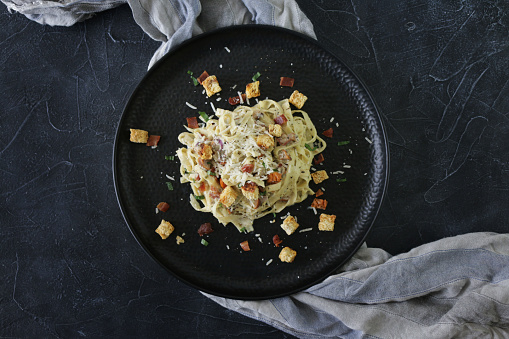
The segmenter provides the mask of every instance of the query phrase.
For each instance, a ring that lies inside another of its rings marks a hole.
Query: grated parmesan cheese
[[[196,109],[198,108],[194,106],[187,102],[185,104],[192,109]]]
[[[298,232],[300,233],[312,231],[312,228],[305,228],[307,229],[303,229]]]
[[[216,109],[213,103],[211,101],[210,103],[211,107],[214,113],[216,113]]]
[[[365,139],[368,143],[372,144],[372,141],[367,137],[365,137]]]
[[[330,122],[332,123],[334,121],[334,117],[331,117]]]
[[[349,165],[345,165],[342,167],[347,168],[351,168],[351,166]]]
[[[273,261],[273,259],[269,259],[266,263],[266,266],[270,265]]]
[[[225,50],[229,53],[230,53],[230,49],[228,47],[224,47]]]
[[[242,93],[239,91],[237,92],[240,100],[240,102],[238,103],[243,104],[244,102],[242,97]]]

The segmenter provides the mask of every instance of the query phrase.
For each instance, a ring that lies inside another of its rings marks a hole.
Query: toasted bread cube
[[[179,245],[185,242],[183,238],[177,235],[176,238],[176,243]]]
[[[148,142],[149,136],[148,131],[137,129],[130,129],[130,141],[136,143],[142,143],[146,144]]]
[[[275,145],[274,140],[275,139],[271,136],[266,134],[261,135],[257,136],[256,142],[259,147],[266,151],[273,147]]]
[[[285,262],[289,263],[293,262],[297,254],[298,253],[294,250],[288,247],[284,247],[281,251],[279,255],[279,259],[283,262]]]
[[[312,178],[315,184],[318,184],[329,178],[325,170],[321,170],[314,173],[311,173]]]
[[[213,153],[212,148],[210,145],[206,144],[204,144],[200,152],[201,156],[201,159],[208,160],[212,159],[212,155]]]
[[[303,94],[296,90],[295,90],[290,97],[289,102],[299,109],[301,109],[308,98]]]
[[[241,189],[243,194],[246,198],[250,200],[254,200],[258,199],[259,193],[259,189],[256,183],[250,182],[248,183],[246,183]]]
[[[288,216],[283,222],[281,225],[281,228],[289,235],[290,235],[295,232],[299,225],[293,216]]]
[[[246,96],[248,99],[260,96],[259,83],[261,82],[257,81],[256,82],[250,83],[246,85]]]
[[[206,92],[209,97],[221,91],[222,90],[220,86],[216,76],[212,75],[208,77],[202,82],[203,87],[205,88]]]
[[[234,203],[237,198],[237,193],[233,187],[231,186],[227,186],[220,195],[220,201],[224,206],[229,207]]]
[[[163,220],[162,219],[161,223],[155,231],[157,233],[161,236],[162,239],[167,239],[170,234],[174,231],[174,227],[170,222]]]
[[[322,231],[333,231],[336,217],[336,215],[334,215],[320,214],[320,221],[318,225],[319,230]]]
[[[277,137],[281,137],[283,131],[281,125],[277,124],[273,125],[274,124],[270,124],[269,127],[269,132],[272,136]]]

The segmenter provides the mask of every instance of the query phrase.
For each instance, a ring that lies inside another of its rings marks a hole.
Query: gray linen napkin
[[[334,275],[307,290],[288,297],[261,301],[240,301],[205,295],[223,306],[271,325],[301,338],[475,338],[509,338],[509,234],[475,233],[444,239],[418,247],[409,252],[392,257],[381,249],[363,247]],[[128,2],[137,23],[153,38],[163,43],[151,60],[150,66],[172,48],[192,36],[215,28],[238,24],[255,23],[282,26],[315,37],[312,25],[293,0],[210,0],[201,2],[197,0],[73,0],[50,1],[42,0],[2,0],[10,10],[15,10],[42,24],[69,26],[96,13]]]

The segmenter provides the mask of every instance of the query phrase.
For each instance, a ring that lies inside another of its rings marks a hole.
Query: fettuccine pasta
[[[310,170],[313,157],[325,149],[326,143],[317,134],[316,129],[306,112],[302,110],[291,110],[288,100],[278,102],[271,100],[264,100],[252,107],[238,106],[232,111],[221,109],[216,110],[217,119],[210,119],[197,128],[186,127],[188,131],[180,134],[178,140],[187,147],[178,149],[177,154],[181,162],[180,171],[182,183],[190,183],[193,193],[190,197],[190,202],[197,211],[212,213],[224,226],[231,222],[240,230],[253,231],[253,221],[269,213],[282,211],[285,207],[301,202],[315,192],[308,186],[311,179]]]

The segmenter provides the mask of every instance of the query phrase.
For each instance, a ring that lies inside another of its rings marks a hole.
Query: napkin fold
[[[473,233],[444,239],[418,247],[408,252],[393,257],[383,250],[364,246],[335,274],[305,291],[286,297],[260,301],[232,300],[204,294],[222,306],[259,320],[301,338],[485,338],[509,338],[509,234]],[[0,0],[12,11],[16,11],[41,24],[68,26],[91,17],[95,13],[128,3],[138,24],[153,39],[161,41],[161,45],[150,61],[149,67],[175,46],[197,34],[217,28],[240,24],[267,24],[288,28],[316,38],[312,24],[299,8],[294,0],[209,0],[201,2],[197,0]]]

